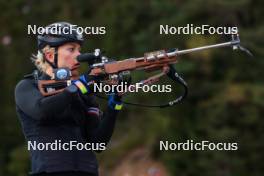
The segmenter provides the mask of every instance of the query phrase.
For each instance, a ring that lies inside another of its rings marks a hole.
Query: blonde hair
[[[31,59],[34,64],[40,72],[46,72],[46,70],[50,67],[49,63],[45,60],[45,56],[44,53],[50,51],[50,52],[54,52],[55,54],[55,48],[53,48],[48,45],[47,46],[42,49],[43,50],[38,50],[38,53],[36,55],[34,54],[33,53]]]

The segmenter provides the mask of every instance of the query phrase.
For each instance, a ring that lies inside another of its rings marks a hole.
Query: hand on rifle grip
[[[112,94],[108,96],[108,106],[113,110],[120,111],[122,109],[123,105],[122,100],[121,102],[122,96],[120,96],[115,93]]]
[[[121,110],[123,106],[122,99],[122,95],[117,93],[117,91],[114,92],[108,96],[108,106],[113,110],[119,111]],[[126,82],[126,83],[130,84],[131,82],[131,76],[129,75],[123,76],[125,75],[119,75],[118,82],[118,84],[121,84]]]
[[[86,76],[88,75],[81,75],[78,80],[72,80],[72,84],[76,86],[78,88],[79,92],[83,94],[87,94],[87,93],[89,94],[94,92],[93,87],[94,82],[96,81],[90,78]]]

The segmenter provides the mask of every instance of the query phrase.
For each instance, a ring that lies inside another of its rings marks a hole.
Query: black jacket
[[[82,143],[108,143],[112,135],[116,119],[117,111],[108,108],[106,113],[99,116],[89,110],[99,108],[92,95],[80,95],[77,88],[73,85],[69,86],[61,93],[47,97],[43,97],[38,89],[34,79],[22,79],[17,85],[15,91],[15,98],[17,113],[22,126],[23,132],[27,141],[31,141],[31,145],[35,141],[36,144],[43,143],[51,143],[60,140],[60,143],[68,143],[71,141],[76,141]],[[98,165],[94,151],[84,150],[78,150],[74,147],[73,150],[30,150],[32,168],[31,172],[32,174],[45,172],[49,173],[53,172],[68,171],[80,171],[97,174],[98,172]],[[49,79],[48,75],[42,75],[39,79]]]

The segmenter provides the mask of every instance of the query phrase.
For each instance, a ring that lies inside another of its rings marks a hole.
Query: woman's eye
[[[73,52],[74,50],[74,48],[69,48],[69,51]]]

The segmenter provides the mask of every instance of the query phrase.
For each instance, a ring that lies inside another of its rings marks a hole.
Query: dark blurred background
[[[15,85],[26,74],[31,73],[34,67],[29,58],[32,53],[37,53],[36,36],[27,34],[27,24],[44,26],[57,21],[65,21],[82,26],[106,26],[106,35],[96,35],[86,36],[86,42],[81,51],[91,52],[96,48],[102,48],[108,56],[117,59],[123,59],[142,56],[146,52],[162,49],[177,48],[181,49],[228,41],[228,36],[210,35],[159,35],[159,25],[184,26],[189,23],[196,25],[208,24],[212,26],[238,26],[243,45],[251,50],[255,57],[251,58],[242,52],[233,52],[231,48],[214,49],[203,52],[182,56],[180,62],[175,67],[188,83],[190,91],[187,99],[182,103],[174,107],[165,109],[147,109],[136,107],[126,106],[119,117],[115,133],[107,151],[99,155],[102,175],[163,175],[173,175],[184,176],[188,175],[221,176],[260,176],[264,174],[264,117],[264,98],[263,79],[264,71],[263,49],[264,25],[263,21],[264,1],[256,0],[217,0],[213,1],[205,0],[173,0],[163,1],[155,0],[138,1],[117,1],[111,0],[93,1],[77,0],[73,1],[13,0],[8,1],[0,0],[0,52],[1,56],[0,83],[0,106],[1,110],[0,121],[0,175],[7,176],[26,176],[30,168],[29,154],[26,149],[26,143],[15,111],[14,92]],[[159,151],[159,141],[184,142],[189,139],[196,141],[208,140],[212,142],[237,142],[239,150],[235,151]],[[125,100],[129,101],[150,103],[155,102],[159,103],[170,99],[175,95],[148,94],[128,95]],[[140,72],[135,78],[144,78],[144,72]],[[176,94],[182,90],[175,87]],[[82,69],[86,69],[85,64]]]

